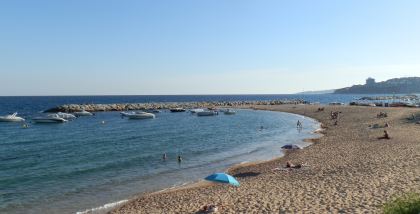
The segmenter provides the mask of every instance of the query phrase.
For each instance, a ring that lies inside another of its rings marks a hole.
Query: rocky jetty
[[[84,110],[92,112],[115,111],[141,110],[154,109],[161,109],[182,108],[189,109],[193,108],[226,107],[238,106],[255,105],[271,105],[294,104],[308,104],[308,102],[303,100],[298,99],[296,100],[281,100],[259,101],[245,101],[205,102],[172,102],[150,103],[130,103],[108,104],[71,104],[61,105],[47,110],[44,112],[76,112]]]

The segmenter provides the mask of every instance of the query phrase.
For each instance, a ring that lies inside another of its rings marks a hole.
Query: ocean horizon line
[[[239,96],[256,95],[260,96],[269,95],[269,96],[274,95],[299,95],[299,92],[296,93],[273,93],[257,94],[259,93],[251,94],[252,93],[246,94],[114,94],[101,94],[81,95],[0,95],[0,97],[77,97],[101,96],[105,97],[108,96]],[[305,94],[300,94],[300,95],[304,95]]]

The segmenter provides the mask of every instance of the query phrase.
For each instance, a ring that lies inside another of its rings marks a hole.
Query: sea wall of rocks
[[[241,101],[219,102],[178,102],[144,103],[130,103],[108,104],[70,104],[57,106],[49,109],[44,112],[76,112],[84,110],[92,112],[111,111],[143,110],[150,109],[160,109],[183,108],[187,109],[198,108],[221,107],[243,106],[248,105],[271,105],[294,104],[308,104],[308,102],[303,100],[297,99],[299,100],[282,100],[260,101]]]

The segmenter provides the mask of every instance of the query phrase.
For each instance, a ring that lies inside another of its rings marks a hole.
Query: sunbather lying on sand
[[[299,169],[297,168],[302,168],[303,166],[307,166],[307,164],[302,163],[296,164],[296,165],[292,163],[289,161],[287,161],[286,166],[286,168],[295,168]]]
[[[272,169],[272,171],[289,171],[293,169],[300,169],[304,167],[308,167],[309,165],[305,163],[294,164],[289,161],[287,161],[285,167],[280,167]]]
[[[200,210],[200,213],[217,213],[218,211],[218,207],[216,205],[211,204],[203,206]]]

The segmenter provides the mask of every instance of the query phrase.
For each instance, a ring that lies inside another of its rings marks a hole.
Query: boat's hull
[[[208,112],[204,111],[206,112],[199,112],[198,111],[197,116],[215,116],[219,114],[216,112]]]
[[[127,118],[132,119],[151,119],[155,118],[155,116],[145,115],[131,115],[127,116]]]
[[[232,111],[225,111],[224,114],[227,115],[233,115],[237,113],[233,111]]]
[[[0,122],[22,122],[26,120],[22,118],[10,118],[0,117]]]
[[[194,114],[195,113],[202,112],[206,111],[203,109],[191,109],[190,112]]]
[[[151,113],[141,112],[143,113],[133,112],[131,113],[121,112],[121,115],[127,117],[129,119],[151,119],[155,118],[155,115]]]
[[[170,109],[170,111],[174,113],[179,112],[184,112],[187,110],[183,109]]]
[[[62,123],[67,121],[67,120],[60,118],[36,118],[32,119],[33,122],[38,123]]]
[[[85,111],[81,111],[83,112],[74,112],[73,115],[77,117],[84,116],[93,116],[93,113]]]

